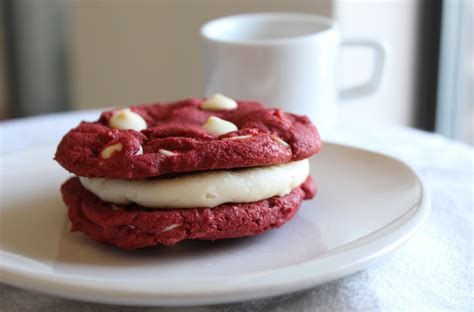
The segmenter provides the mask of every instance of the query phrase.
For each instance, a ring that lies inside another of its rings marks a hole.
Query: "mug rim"
[[[337,29],[337,23],[331,18],[315,14],[292,12],[263,12],[261,13],[249,13],[225,16],[210,20],[201,26],[200,33],[202,38],[217,43],[224,43],[236,45],[261,45],[284,44],[301,41],[320,36]],[[210,34],[211,30],[220,24],[235,20],[246,20],[255,19],[257,18],[267,20],[294,20],[314,22],[327,27],[325,29],[304,34],[288,37],[259,39],[240,39],[222,38],[222,37]]]

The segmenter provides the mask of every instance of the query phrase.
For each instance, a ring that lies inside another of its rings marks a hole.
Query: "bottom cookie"
[[[148,209],[135,204],[123,206],[105,202],[84,188],[76,176],[65,182],[61,188],[63,200],[69,209],[68,216],[72,223],[72,231],[80,231],[99,242],[112,244],[123,249],[134,249],[152,246],[159,244],[166,245],[173,245],[185,239],[213,240],[242,237],[255,235],[280,226],[289,220],[296,212],[304,199],[309,199],[315,196],[316,191],[311,177],[289,194],[281,197],[277,196],[256,202],[248,203],[227,203],[214,208],[162,209]]]

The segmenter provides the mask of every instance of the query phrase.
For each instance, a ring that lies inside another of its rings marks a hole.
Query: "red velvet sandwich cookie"
[[[304,199],[311,199],[316,193],[311,176],[307,158],[318,152],[321,144],[318,132],[308,118],[268,108],[256,102],[237,101],[218,94],[206,100],[186,100],[166,105],[156,104],[135,106],[129,109],[120,109],[104,112],[97,122],[83,122],[65,135],[58,147],[55,158],[66,169],[78,176],[70,179],[61,188],[63,199],[68,208],[73,231],[80,231],[97,241],[112,244],[124,249],[134,249],[158,245],[172,245],[186,239],[212,240],[252,236],[280,226],[293,217]]]

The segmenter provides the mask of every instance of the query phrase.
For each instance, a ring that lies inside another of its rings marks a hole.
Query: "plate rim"
[[[110,280],[98,285],[96,280],[49,273],[30,271],[7,266],[0,258],[0,282],[13,286],[71,299],[111,304],[142,306],[185,306],[236,302],[280,295],[308,289],[357,272],[376,260],[388,254],[409,240],[425,222],[429,215],[431,207],[430,195],[418,172],[411,165],[397,157],[371,149],[330,141],[324,141],[323,145],[332,145],[338,148],[347,148],[384,157],[404,165],[415,176],[420,187],[420,200],[402,214],[384,226],[357,239],[329,251],[325,254],[305,262],[263,271],[246,273],[237,281],[225,281],[225,277],[208,278],[204,281],[190,283],[184,287],[157,287],[156,283],[152,283],[137,279],[133,285],[121,285],[117,288],[117,281]],[[52,144],[19,150],[15,152],[38,149],[55,148]],[[207,283],[218,285],[212,289],[201,286]],[[331,269],[322,272],[317,270],[329,264]],[[288,279],[288,277],[298,273],[299,278]],[[12,153],[7,153],[0,156],[1,160]]]

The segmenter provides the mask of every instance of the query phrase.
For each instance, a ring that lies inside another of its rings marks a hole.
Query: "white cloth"
[[[145,308],[110,306],[91,303],[86,303],[52,297],[0,284],[0,311],[9,311],[192,311],[401,311],[474,311],[473,254],[474,250],[473,237],[473,167],[474,153],[471,147],[445,139],[441,136],[407,128],[343,127],[333,132],[328,139],[384,152],[398,157],[413,165],[421,175],[431,192],[432,200],[432,212],[426,224],[409,242],[381,261],[354,275],[304,292],[278,297],[236,304],[186,308]],[[0,122],[0,143],[1,155],[28,147],[57,143],[65,132],[83,119],[93,120],[97,118],[97,111],[66,113]]]

